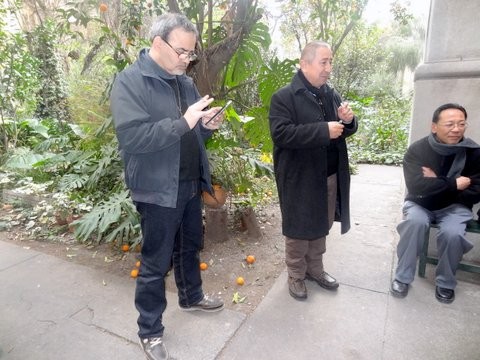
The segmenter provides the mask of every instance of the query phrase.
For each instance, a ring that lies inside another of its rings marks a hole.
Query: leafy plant
[[[69,121],[70,117],[66,91],[66,84],[64,80],[63,70],[59,63],[58,54],[56,47],[58,40],[58,35],[55,23],[51,20],[47,20],[30,33],[28,35],[30,48],[34,56],[39,60],[38,67],[40,80],[42,85],[37,92],[37,107],[34,115],[40,118],[47,118],[56,119],[61,124]]]
[[[356,112],[359,116],[360,122],[359,129],[356,134],[348,139],[349,145],[349,151],[354,162],[360,162],[395,165],[401,164],[405,152],[408,144],[408,140],[410,116],[411,100],[402,98],[387,97],[376,103],[372,103],[372,99],[366,98],[363,105],[361,101],[357,102]]]
[[[130,198],[128,190],[112,194],[108,200],[102,202],[78,220],[72,222],[75,227],[75,235],[80,241],[100,243],[104,238],[106,242],[117,241],[120,243],[130,243],[134,245],[138,244],[141,240],[139,235],[140,231],[140,227],[139,218],[135,208]],[[95,234],[97,235],[94,241],[91,237]]]
[[[6,30],[6,24],[5,19],[14,11],[18,9],[16,7],[10,8],[5,7],[6,3],[2,2],[0,5],[0,120],[0,153],[8,152],[9,148],[17,146],[20,131],[18,122],[27,114],[30,114],[36,103],[36,99],[33,93],[39,86],[36,68],[38,62],[30,53],[28,49],[25,35],[21,33],[14,33]]]
[[[212,172],[212,182],[222,185],[233,197],[232,201],[239,206],[256,206],[264,197],[266,182],[273,186],[273,171],[271,164],[264,162],[265,158],[260,151],[250,148],[236,146],[237,142],[232,140],[232,130],[222,129],[209,144],[208,150],[211,170]]]

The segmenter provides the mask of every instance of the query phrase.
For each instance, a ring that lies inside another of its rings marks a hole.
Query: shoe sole
[[[391,295],[397,298],[405,298],[408,294],[408,292],[404,293],[400,293],[395,291],[392,289],[390,289],[390,293],[393,294]]]
[[[216,312],[220,311],[224,309],[224,305],[222,305],[222,306],[214,308],[209,308],[191,307],[187,308],[179,306],[182,311],[189,312],[199,311],[206,312]]]
[[[446,299],[436,296],[435,296],[438,301],[445,304],[449,304],[453,302],[455,299],[455,297],[454,297],[451,299]]]
[[[332,286],[326,285],[323,283],[317,280],[311,276],[307,274],[305,278],[308,280],[316,282],[319,286],[327,290],[334,290],[338,289],[339,285],[339,283],[337,282]]]

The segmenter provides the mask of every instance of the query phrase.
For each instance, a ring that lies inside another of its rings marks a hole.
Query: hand
[[[184,115],[184,119],[185,118],[191,130],[195,126],[200,119],[205,116],[209,113],[211,109],[203,110],[215,99],[208,96],[210,95],[206,95],[199,100],[195,103],[189,106],[187,110]]]
[[[343,132],[344,128],[344,125],[341,123],[334,121],[330,121],[329,123],[328,121],[329,133],[330,139],[335,139],[341,136]]]
[[[210,130],[214,130],[218,129],[223,122],[224,118],[224,112],[223,112],[219,114],[211,121],[209,120],[223,107],[213,107],[207,111],[207,113],[202,119],[202,125],[206,128]]]
[[[354,117],[354,114],[348,103],[349,102],[343,102],[340,106],[337,111],[339,119],[342,120],[343,123],[348,124],[352,122]]]
[[[460,190],[464,190],[469,187],[471,183],[471,179],[467,177],[463,176],[461,176],[456,179],[457,189]]]
[[[435,172],[430,168],[426,167],[422,167],[423,176],[425,177],[436,178],[437,176]]]

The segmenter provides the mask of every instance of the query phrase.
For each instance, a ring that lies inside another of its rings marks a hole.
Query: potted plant
[[[225,203],[227,198],[227,191],[223,188],[221,184],[217,183],[215,183],[211,186],[213,186],[213,191],[214,191],[213,195],[206,191],[203,191],[202,194],[203,201],[205,205],[214,208],[218,208],[222,207]]]

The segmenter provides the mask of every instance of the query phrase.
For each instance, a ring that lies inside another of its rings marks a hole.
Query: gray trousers
[[[437,239],[438,262],[435,281],[437,286],[450,289],[454,289],[457,283],[455,278],[455,274],[463,255],[473,248],[473,244],[465,238],[466,223],[473,218],[472,211],[463,205],[455,204],[436,211],[430,211],[410,201],[405,201],[403,208],[404,219],[397,227],[400,238],[397,248],[398,263],[395,275],[395,279],[403,283],[409,284],[413,281],[416,269],[417,258],[421,252],[426,234],[432,222],[436,222],[439,227],[437,234]]]
[[[313,240],[294,239],[287,237],[285,239],[285,260],[287,267],[288,276],[298,279],[304,279],[306,273],[314,276],[320,276],[323,272],[323,255],[326,250],[326,237]],[[327,178],[328,196],[328,214],[329,228],[331,228],[334,220],[337,189],[337,174],[333,174]]]

